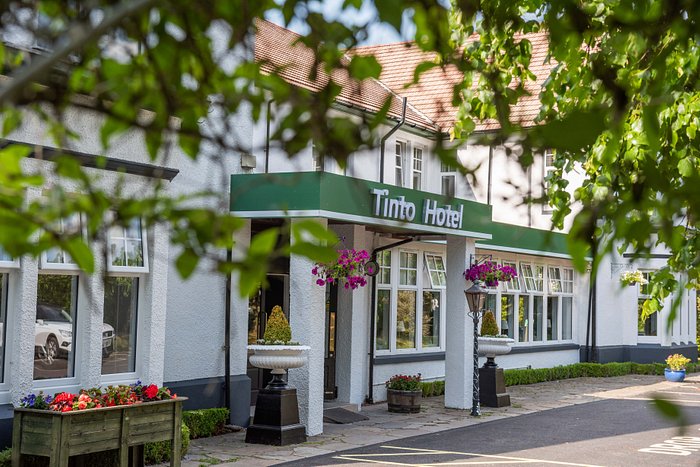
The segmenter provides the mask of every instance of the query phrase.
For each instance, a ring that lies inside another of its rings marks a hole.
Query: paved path
[[[184,466],[217,465],[264,466],[297,461],[294,465],[446,465],[514,465],[518,464],[545,465],[696,465],[700,462],[700,376],[691,377],[684,383],[667,383],[662,377],[633,375],[613,378],[584,378],[509,388],[513,407],[498,409],[484,408],[482,418],[471,418],[468,411],[444,409],[441,397],[425,399],[421,414],[388,414],[385,403],[362,408],[369,420],[350,425],[325,424],[323,433],[300,445],[277,447],[244,444],[242,432],[206,439],[193,441]],[[691,423],[685,439],[672,439],[678,435],[676,428],[652,411],[650,397],[658,392],[684,405]],[[652,448],[655,443],[666,446]]]

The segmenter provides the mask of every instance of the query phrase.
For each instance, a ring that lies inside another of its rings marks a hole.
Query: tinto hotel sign
[[[374,199],[374,216],[411,222],[416,218],[417,210],[415,203],[406,200],[404,196],[390,197],[389,189],[379,189],[375,188],[370,191]],[[464,205],[460,205],[458,210],[449,205],[439,206],[436,200],[425,199],[423,203],[422,216],[419,216],[419,221],[427,225],[458,229],[462,229]]]

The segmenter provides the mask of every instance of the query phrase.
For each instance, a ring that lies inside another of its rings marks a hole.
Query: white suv
[[[37,304],[37,309],[35,331],[35,347],[37,355],[47,364],[52,364],[55,359],[62,355],[66,355],[72,350],[73,336],[73,328],[72,317],[64,310],[56,306],[44,304]],[[103,323],[102,344],[103,356],[109,356],[114,350],[114,328],[107,323]]]

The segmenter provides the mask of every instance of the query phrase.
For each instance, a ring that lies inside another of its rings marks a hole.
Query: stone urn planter
[[[253,424],[247,428],[245,442],[249,443],[273,445],[285,445],[301,443],[306,441],[306,433],[305,426],[300,424],[296,389],[288,385],[283,377],[288,369],[303,367],[306,363],[309,346],[295,345],[251,345],[247,348],[255,353],[249,357],[250,363],[258,368],[269,369],[274,377],[267,387],[259,391],[257,396]]]
[[[511,350],[514,340],[509,338],[493,337],[480,337],[478,339],[479,356],[485,356],[487,359],[485,366],[496,366],[494,359],[496,356],[508,354]]]
[[[410,391],[403,390],[387,389],[387,399],[389,412],[400,413],[419,413],[421,408],[422,390]]]

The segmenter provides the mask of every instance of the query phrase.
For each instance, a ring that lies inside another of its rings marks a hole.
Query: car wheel
[[[42,359],[44,363],[48,365],[52,365],[54,361],[58,354],[59,345],[57,339],[53,336],[49,336],[44,347],[43,352],[44,354]]]

